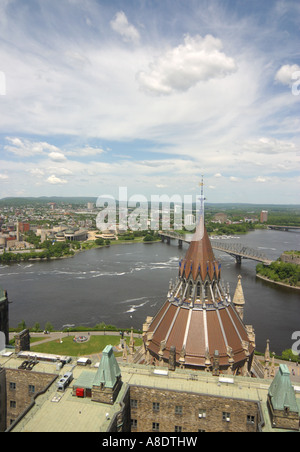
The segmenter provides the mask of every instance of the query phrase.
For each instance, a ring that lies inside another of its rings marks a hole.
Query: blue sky
[[[151,194],[183,195],[198,193],[200,178],[204,174],[206,199],[211,202],[299,203],[300,117],[300,5],[298,1],[268,0],[139,0],[0,0],[0,198],[9,196],[86,196],[117,195],[120,186],[126,186],[129,194],[142,194],[150,199]]]

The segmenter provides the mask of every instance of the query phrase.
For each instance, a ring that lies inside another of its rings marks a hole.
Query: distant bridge
[[[300,231],[300,226],[292,226],[276,225],[267,225],[268,230],[269,229],[278,230],[287,231],[291,230]]]
[[[260,262],[266,265],[270,265],[273,261],[269,259],[262,253],[258,250],[242,245],[244,244],[230,243],[226,243],[218,241],[212,241],[212,248],[219,251],[224,252],[234,257],[237,263],[241,264],[242,259],[248,259]],[[191,239],[184,236],[175,232],[164,232],[160,231],[159,234],[163,242],[166,240],[169,245],[170,241],[174,239],[178,240],[179,247],[182,247],[182,243],[190,243]]]

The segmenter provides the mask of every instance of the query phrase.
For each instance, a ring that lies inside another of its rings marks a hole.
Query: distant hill
[[[270,212],[286,212],[284,213],[292,212],[299,215],[300,213],[300,205],[259,204],[237,203],[206,203],[205,206],[207,212],[212,211],[219,212],[226,211],[231,213],[238,212],[256,213],[256,214],[262,210],[267,210]],[[58,204],[69,204],[86,205],[89,201],[96,204],[98,197],[59,197],[55,196],[49,197],[43,196],[41,197],[8,197],[0,199],[0,207],[6,206],[11,207],[30,205],[34,206],[41,205],[45,205],[51,202],[54,202]],[[196,203],[193,203],[192,208],[196,210]],[[120,203],[116,199],[116,206]],[[175,204],[171,201],[171,208]],[[151,204],[149,200],[149,209]]]
[[[54,202],[58,204],[62,203],[69,204],[80,204],[84,205],[90,202],[96,203],[98,197],[48,197],[42,196],[44,197],[9,197],[0,199],[0,206],[7,206],[11,207],[18,206],[22,206],[31,204],[34,205],[45,205],[51,202]]]

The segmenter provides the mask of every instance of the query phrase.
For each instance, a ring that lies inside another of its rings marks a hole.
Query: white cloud
[[[275,80],[285,85],[291,86],[294,82],[294,81],[300,77],[300,66],[296,64],[290,65],[287,64],[282,66],[281,67],[277,72],[275,76]]]
[[[41,155],[45,153],[45,151],[51,151],[53,154],[58,151],[57,147],[45,142],[35,142],[28,140],[22,140],[16,137],[6,137],[6,141],[10,144],[4,146],[5,150],[10,152],[21,157],[29,157],[37,155]]]
[[[93,156],[102,154],[106,152],[102,148],[96,147],[94,147],[86,145],[86,146],[82,148],[77,148],[76,150],[70,151],[68,151],[65,153],[69,156],[78,156],[76,157],[83,156]]]
[[[266,183],[268,179],[264,177],[258,176],[255,180],[256,182],[261,183]]]
[[[53,152],[49,153],[49,158],[53,161],[58,162],[62,162],[67,160],[65,156],[65,155],[60,152]]]
[[[55,176],[56,175],[52,175],[48,177],[47,182],[48,182],[53,185],[56,185],[67,184],[67,181],[63,179],[61,179]]]
[[[130,41],[134,43],[138,43],[140,38],[140,35],[138,31],[133,25],[129,23],[127,18],[124,12],[123,11],[119,11],[114,18],[110,23],[112,29],[116,32],[121,35],[124,41],[128,42]]]
[[[44,176],[44,171],[42,169],[38,168],[31,168],[33,169],[29,169],[28,172],[34,176],[39,177],[40,177]]]
[[[244,150],[264,154],[278,154],[292,152],[296,152],[297,148],[294,142],[290,141],[281,140],[271,137],[262,137],[256,140],[247,140],[241,145],[241,149]]]
[[[137,77],[141,87],[147,91],[157,94],[162,94],[167,95],[176,92],[184,92],[188,90],[199,82],[226,77],[226,75],[236,72],[237,66],[233,58],[226,56],[221,50],[223,46],[221,40],[207,34],[204,38],[198,35],[194,36],[186,35],[183,44],[168,51],[154,62],[149,65],[149,70],[140,72]]]
[[[1,181],[9,179],[8,175],[4,174],[0,174],[0,180],[3,180]]]
[[[74,173],[70,170],[71,169],[60,167],[48,167],[47,170],[48,174],[55,173],[55,174],[64,175],[70,175]]]

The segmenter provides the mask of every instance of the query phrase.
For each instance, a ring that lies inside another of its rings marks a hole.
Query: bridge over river
[[[259,250],[248,247],[242,244],[223,242],[214,240],[210,242],[212,243],[212,248],[219,251],[224,252],[234,257],[237,263],[241,263],[242,259],[248,259],[260,262],[266,265],[270,265],[273,261],[269,259],[262,253]],[[160,231],[159,234],[163,242],[166,240],[168,244],[172,240],[176,239],[180,248],[183,243],[191,243],[191,237],[184,236],[175,232],[171,231],[166,232]]]
[[[300,232],[300,226],[293,226],[275,225],[267,225],[267,228],[270,229],[277,230],[288,231],[292,230],[293,231]]]

